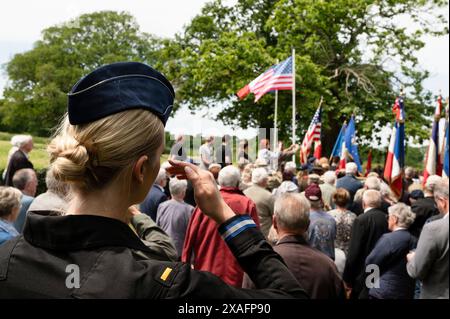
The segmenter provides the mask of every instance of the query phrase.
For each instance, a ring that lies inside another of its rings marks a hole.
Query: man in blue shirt
[[[346,174],[345,176],[338,179],[336,183],[336,188],[343,188],[350,192],[351,198],[351,204],[353,201],[353,199],[356,193],[359,189],[363,187],[363,184],[355,177],[358,173],[358,169],[357,165],[353,162],[350,162],[346,164],[345,172]]]
[[[334,243],[336,236],[336,223],[333,217],[327,213],[323,211],[322,196],[320,188],[317,184],[311,184],[305,191],[305,196],[309,201],[311,206],[310,215],[310,224],[308,230],[309,238],[309,242],[311,246],[321,251],[333,260],[335,259]]]

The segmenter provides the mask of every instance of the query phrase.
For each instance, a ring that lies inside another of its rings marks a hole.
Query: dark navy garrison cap
[[[155,114],[165,125],[172,109],[175,94],[172,86],[168,80],[160,73],[149,66],[142,63],[134,62],[121,62],[107,65],[101,67],[88,74],[76,83],[68,95],[68,112],[69,120],[72,125],[76,125],[88,123],[118,112],[130,109],[145,109]]]

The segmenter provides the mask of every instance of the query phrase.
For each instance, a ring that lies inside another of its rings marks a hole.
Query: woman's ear
[[[147,169],[146,164],[148,160],[148,156],[144,155],[143,155],[141,156],[140,156],[134,165],[133,170],[133,175],[136,180],[140,183],[143,183],[144,181],[146,170]]]

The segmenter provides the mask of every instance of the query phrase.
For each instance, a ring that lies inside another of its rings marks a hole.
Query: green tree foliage
[[[9,79],[9,85],[4,92],[4,100],[0,101],[1,119],[3,128],[7,128],[11,131],[27,131],[41,135],[48,135],[64,113],[67,106],[67,93],[80,77],[97,67],[107,63],[123,61],[140,61],[155,65],[160,41],[140,31],[135,19],[129,14],[106,11],[82,15],[75,20],[43,30],[41,40],[36,42],[32,50],[14,56],[12,60],[5,66]]]
[[[215,0],[205,6],[201,12],[174,41],[166,43],[164,57],[176,66],[165,70],[176,83],[178,102],[187,104],[191,109],[224,107],[217,116],[225,122],[242,126],[273,127],[274,96],[268,93],[256,105],[251,96],[240,102],[233,94],[277,61],[289,57],[292,48],[296,48],[296,94],[299,113],[297,136],[302,137],[318,104],[320,96],[324,95],[323,134],[325,150],[329,152],[344,120],[354,112],[358,120],[358,130],[363,142],[367,143],[374,139],[374,133],[393,120],[391,108],[401,86],[405,86],[407,119],[406,133],[420,141],[427,137],[433,97],[423,89],[422,83],[429,73],[420,68],[415,53],[424,46],[423,35],[438,36],[448,33],[446,17],[437,13],[449,3],[439,0],[240,0],[234,6],[227,6],[219,0]],[[280,135],[285,138],[291,134],[291,92],[279,92],[279,119]],[[401,23],[405,24],[413,22],[419,27],[409,32]]]

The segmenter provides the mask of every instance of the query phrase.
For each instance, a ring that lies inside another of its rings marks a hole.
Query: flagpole
[[[277,131],[278,125],[277,126],[278,120],[278,90],[275,90],[275,101],[274,120],[274,129],[273,142],[273,146],[272,150],[277,150],[278,142],[278,129]],[[277,59],[276,58],[276,62],[277,66],[279,64],[279,60]]]
[[[295,48],[292,48],[292,70],[293,76],[292,97],[292,107],[293,111],[292,118],[292,144],[295,144],[296,140],[296,135],[295,137],[296,131],[296,109],[295,90],[296,86],[295,85],[295,77],[296,73],[295,64]],[[294,152],[292,159],[294,163],[295,161],[295,153]]]
[[[275,90],[275,102],[274,121],[274,139],[273,148],[271,149],[275,150],[277,149],[278,141],[278,132],[277,127],[278,117],[277,112],[278,114],[278,90]]]

